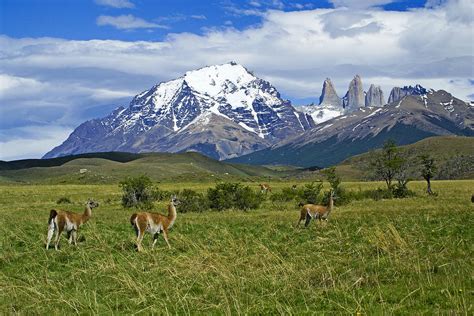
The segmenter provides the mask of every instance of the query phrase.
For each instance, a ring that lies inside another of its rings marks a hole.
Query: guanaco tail
[[[307,227],[312,219],[319,220],[319,221],[323,220],[327,221],[330,214],[333,209],[334,205],[334,193],[331,189],[329,199],[329,205],[327,206],[311,204],[306,204],[302,206],[300,213],[300,217],[296,226],[297,227],[300,225],[301,221],[305,220],[305,227]]]
[[[171,200],[168,206],[168,214],[167,216],[157,213],[145,212],[133,213],[130,219],[131,224],[134,228],[137,236],[137,250],[142,251],[143,249],[141,244],[144,236],[145,232],[149,232],[153,237],[152,249],[155,245],[160,232],[163,232],[163,236],[169,248],[171,248],[168,239],[168,234],[169,230],[173,225],[175,221],[177,216],[176,207],[180,202],[177,200],[176,196],[172,196]]]
[[[79,228],[91,218],[92,214],[92,209],[99,206],[99,204],[89,199],[89,200],[86,204],[85,210],[83,214],[74,213],[74,212],[58,210],[52,209],[49,216],[46,249],[48,249],[54,233],[56,231],[55,245],[55,249],[58,250],[59,243],[62,232],[66,231],[70,244],[77,245],[77,232]]]

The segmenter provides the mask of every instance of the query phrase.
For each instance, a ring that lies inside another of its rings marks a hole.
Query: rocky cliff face
[[[356,75],[350,83],[349,88],[346,94],[343,99],[343,105],[344,109],[350,111],[355,110],[365,105],[365,97],[362,82],[360,76]]]
[[[152,151],[176,152],[190,150],[194,150],[219,159],[234,157],[265,147],[284,138],[301,133],[313,127],[314,123],[310,116],[296,111],[289,101],[281,98],[279,92],[270,83],[255,76],[242,66],[235,63],[228,63],[221,65],[211,66],[188,72],[182,77],[166,82],[161,83],[135,96],[127,108],[119,108],[105,118],[88,121],[78,127],[63,144],[55,148],[43,157],[46,158],[90,152],[115,151],[137,152]],[[191,130],[202,137],[193,137],[189,134]]]
[[[451,135],[474,136],[474,107],[468,103],[456,98],[444,90],[435,91],[431,90],[424,95],[407,95],[399,101],[388,104],[382,107],[363,107],[341,116],[331,119],[296,137],[276,144],[268,148],[231,160],[235,162],[261,164],[287,164],[307,167],[312,166],[328,166],[339,162],[348,157],[382,146],[385,140],[393,139],[400,145],[412,143],[431,136],[440,135]]]
[[[322,93],[320,97],[320,101],[319,105],[322,106],[330,106],[338,108],[342,106],[342,101],[340,97],[338,96],[330,78],[327,78],[324,82],[323,84]]]
[[[398,87],[394,87],[391,91],[390,95],[389,96],[388,103],[396,102],[400,101],[403,97],[410,95],[425,95],[428,91],[420,85],[415,85],[414,87],[410,86],[405,86],[402,88]]]
[[[380,107],[386,104],[385,101],[384,97],[383,92],[380,86],[376,86],[372,83],[371,85],[365,96],[365,106],[374,107]]]

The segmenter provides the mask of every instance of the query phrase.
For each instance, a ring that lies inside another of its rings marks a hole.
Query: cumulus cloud
[[[90,40],[82,41],[48,38],[31,38],[17,39],[0,36],[0,67],[3,73],[0,77],[0,129],[15,121],[24,120],[23,125],[49,122],[70,128],[89,118],[104,115],[115,106],[126,105],[131,96],[159,82],[176,78],[191,69],[234,60],[254,71],[257,76],[269,80],[285,96],[297,104],[309,98],[317,101],[324,78],[331,77],[340,96],[345,94],[349,82],[355,74],[360,74],[366,88],[372,83],[381,85],[387,97],[392,87],[420,83],[428,88],[445,89],[463,99],[468,99],[474,90],[469,80],[474,78],[473,60],[474,50],[472,41],[474,22],[466,18],[465,0],[445,2],[432,7],[413,10],[406,12],[385,11],[377,9],[352,10],[350,15],[346,8],[322,9],[287,12],[276,10],[263,11],[260,25],[238,30],[230,23],[219,28],[208,29],[204,34],[184,33],[169,34],[165,40],[159,42],[145,41]],[[40,105],[43,111],[35,111]]]
[[[379,6],[399,1],[401,0],[330,0],[330,1],[336,8],[339,7],[354,8],[361,9],[368,8],[376,6]]]
[[[6,161],[31,158],[33,157],[37,158],[41,157],[50,149],[62,143],[68,136],[72,132],[71,128],[63,126],[37,125],[31,125],[31,126],[12,129],[7,131],[3,130],[0,130],[0,160]]]
[[[131,1],[127,0],[95,0],[96,3],[103,6],[107,6],[115,8],[133,8],[135,7],[133,3]]]
[[[112,26],[118,29],[125,30],[144,28],[150,29],[153,28],[158,28],[167,29],[168,27],[164,25],[157,24],[152,22],[149,22],[141,18],[133,16],[134,15],[128,14],[130,15],[110,16],[102,15],[98,17],[96,21],[97,25],[102,26]]]

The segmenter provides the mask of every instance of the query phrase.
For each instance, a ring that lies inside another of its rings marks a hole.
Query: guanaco
[[[296,226],[297,227],[300,225],[301,221],[305,220],[305,227],[307,227],[312,219],[319,220],[319,221],[323,220],[327,221],[330,214],[333,209],[334,205],[334,192],[330,190],[329,201],[329,205],[327,206],[320,205],[310,204],[301,205],[303,203],[300,203],[301,208],[299,221]]]
[[[168,241],[168,231],[173,225],[177,217],[176,206],[180,204],[177,198],[173,195],[170,202],[168,206],[168,214],[167,216],[157,213],[145,212],[133,213],[129,221],[134,228],[137,236],[137,250],[142,251],[143,249],[141,243],[146,231],[153,235],[153,240],[152,249],[155,245],[160,232],[163,231],[163,236],[169,248],[171,247]]]
[[[272,192],[272,190],[270,186],[271,185],[265,184],[267,183],[263,183],[259,185],[261,190],[261,193],[265,193],[266,194],[268,192]]]
[[[54,233],[56,231],[55,245],[55,249],[58,250],[59,243],[61,234],[65,230],[67,234],[70,244],[77,245],[77,232],[79,228],[91,218],[92,214],[92,209],[98,207],[99,204],[89,199],[86,205],[84,213],[80,214],[68,211],[58,210],[52,209],[49,216],[46,249],[49,249],[49,246]]]

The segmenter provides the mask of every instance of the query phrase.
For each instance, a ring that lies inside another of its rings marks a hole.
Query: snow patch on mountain
[[[303,113],[309,114],[312,118],[315,124],[319,124],[344,114],[345,110],[341,107],[339,108],[332,106],[309,105],[304,106],[297,106],[297,110]]]

